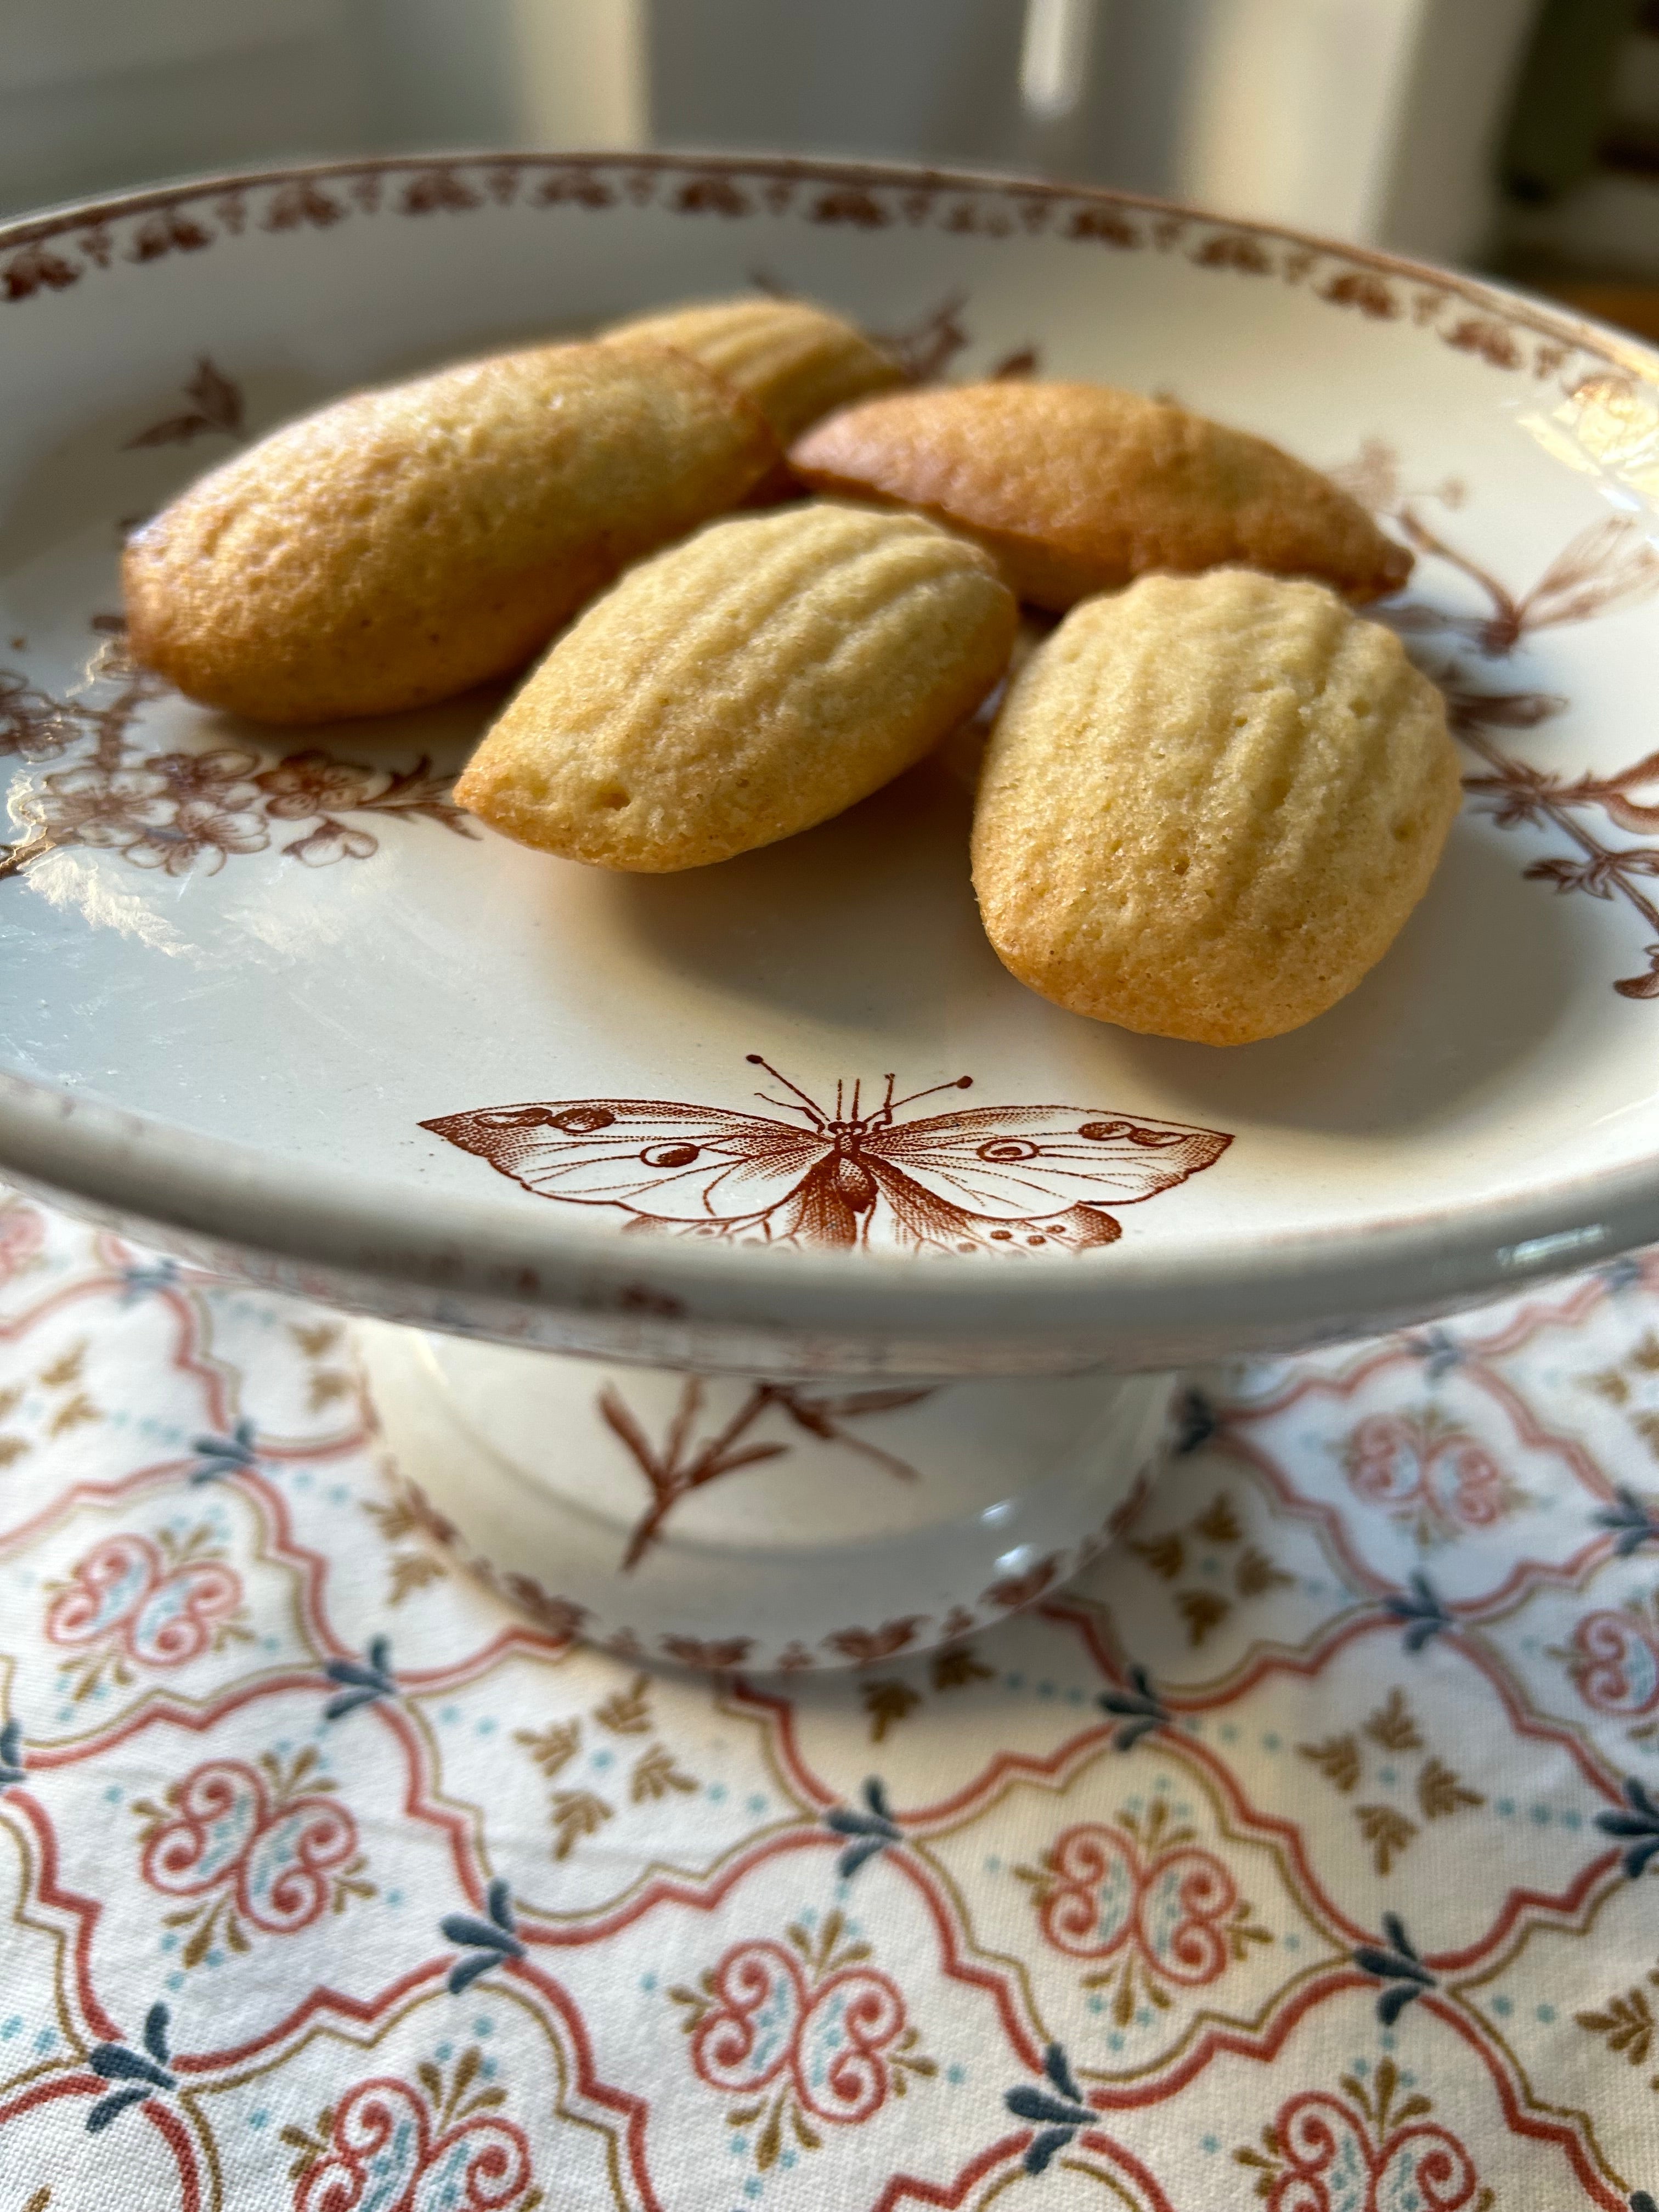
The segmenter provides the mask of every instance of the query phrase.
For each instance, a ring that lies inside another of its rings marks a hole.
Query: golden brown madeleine
[[[957,725],[1003,674],[1017,628],[1017,605],[984,554],[919,518],[814,504],[719,523],[632,570],[559,639],[487,735],[456,787],[456,799],[505,835],[553,853],[614,869],[664,872],[711,863],[793,835],[845,809],[908,768]]]
[[[1412,555],[1384,535],[1362,507],[1325,477],[1262,440],[1217,425],[1182,408],[1101,386],[1011,380],[900,393],[872,399],[832,416],[792,446],[788,464],[803,482],[826,494],[899,501],[968,532],[995,553],[1021,598],[1057,610],[1153,570],[1189,574],[1231,562],[1323,580],[1358,603],[1400,589],[1412,567]]]
[[[1358,617],[1323,586],[1223,569],[1194,580],[1158,576],[1074,609],[1012,685],[985,758],[973,833],[974,882],[990,941],[1012,974],[1063,1007],[1134,1030],[1215,1044],[1244,1043],[1298,1027],[1345,996],[1384,953],[1427,886],[1459,803],[1459,770],[1439,692],[1408,662],[1394,633]]]
[[[631,319],[604,333],[606,343],[653,343],[689,353],[754,402],[784,447],[828,412],[903,382],[901,368],[848,320],[809,302],[759,295],[687,306]]]
[[[503,355],[338,401],[277,430],[191,486],[130,541],[123,566],[131,639],[137,656],[201,702],[265,721],[295,723],[391,712],[433,702],[521,665],[584,601],[632,560],[735,504],[777,462],[777,447],[756,409],[686,355],[579,343]]]

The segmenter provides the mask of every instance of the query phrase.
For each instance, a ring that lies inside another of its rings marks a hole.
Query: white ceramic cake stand
[[[1659,793],[1647,706],[1659,630],[1659,410],[1653,357],[1633,343],[1443,271],[1101,192],[906,170],[672,157],[524,155],[368,162],[225,179],[52,213],[0,232],[0,1172],[225,1271],[351,1309],[400,1480],[420,1486],[430,1526],[539,1620],[664,1660],[749,1668],[848,1664],[951,1637],[1072,1573],[1155,1462],[1183,1362],[1361,1331],[1612,1255],[1659,1234]],[[122,654],[116,562],[122,531],[246,437],[331,392],[465,352],[757,283],[822,297],[889,337],[920,376],[1030,370],[1166,392],[1337,471],[1419,555],[1409,592],[1385,611],[1448,693],[1468,756],[1471,802],[1429,896],[1379,969],[1343,1005],[1297,1036],[1229,1054],[1128,1036],[1048,1007],[1002,973],[977,927],[966,861],[971,742],[954,745],[842,819],[780,847],[679,878],[611,878],[507,846],[454,812],[448,782],[494,702],[295,734],[216,717],[135,673]]]
[[[1108,1540],[1115,1519],[1165,1445],[1171,1378],[1158,1375],[876,1385],[750,1381],[604,1363],[361,1322],[358,1345],[398,1474],[454,1533],[432,1534],[463,1547],[489,1578],[546,1625],[600,1638],[613,1649],[709,1666],[784,1669],[865,1662],[957,1637],[1059,1585]]]

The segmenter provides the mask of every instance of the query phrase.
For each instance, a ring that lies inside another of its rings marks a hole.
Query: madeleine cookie
[[[785,447],[826,413],[903,382],[901,368],[846,319],[805,301],[754,296],[685,307],[626,321],[603,334],[605,343],[651,343],[687,352],[752,401]]]
[[[1357,503],[1322,476],[1262,440],[1221,427],[1177,406],[1090,384],[1005,380],[878,397],[830,418],[793,445],[788,464],[804,483],[829,494],[895,501],[928,513],[991,549],[1022,599],[1057,611],[1152,570],[1188,574],[1232,562],[1322,580],[1358,603],[1399,590],[1411,569],[1412,555],[1384,535]]]
[[[662,872],[704,865],[793,835],[845,809],[910,766],[968,714],[1004,672],[1017,625],[1017,605],[982,552],[918,518],[834,506],[798,506],[762,517],[723,521],[629,572],[556,643],[486,737],[456,787],[456,799],[507,836],[559,854],[615,869]]]
[[[507,354],[341,400],[276,431],[191,486],[129,542],[123,568],[134,653],[197,700],[264,721],[294,723],[392,712],[437,700],[521,665],[586,599],[632,560],[737,503],[777,462],[779,449],[757,410],[691,358],[670,349],[574,344]]]
[[[1032,658],[1008,694],[986,757],[973,826],[974,883],[991,943],[1011,973],[1063,1007],[1137,1031],[1217,1044],[1246,1043],[1300,1026],[1346,995],[1384,953],[1426,888],[1460,800],[1459,771],[1440,694],[1407,660],[1394,633],[1358,617],[1323,586],[1225,569],[1199,578],[1146,577],[1124,593],[1079,606]]]

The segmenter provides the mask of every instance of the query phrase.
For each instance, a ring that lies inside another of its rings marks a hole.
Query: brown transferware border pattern
[[[985,238],[1042,235],[1119,252],[1181,252],[1194,267],[1304,287],[1328,305],[1376,320],[1407,322],[1504,372],[1524,372],[1571,392],[1590,368],[1651,380],[1652,362],[1643,348],[1561,313],[1522,306],[1480,283],[1395,257],[1243,222],[1218,222],[1170,203],[1093,188],[932,169],[666,154],[506,155],[378,159],[271,170],[137,193],[0,228],[0,301],[16,302],[66,290],[118,262],[143,265],[256,230],[325,229],[362,216],[461,215],[494,204],[602,211],[624,204],[726,222],[803,212],[811,223],[872,231],[900,226]]]

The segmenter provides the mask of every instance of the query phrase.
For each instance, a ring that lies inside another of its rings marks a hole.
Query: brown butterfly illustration
[[[1192,1126],[1061,1105],[1007,1105],[946,1113],[901,1123],[896,1116],[921,1099],[972,1085],[968,1076],[896,1099],[891,1073],[878,1107],[861,1112],[861,1085],[838,1084],[833,1114],[757,1054],[746,1055],[793,1096],[762,1100],[803,1118],[804,1127],[745,1113],[659,1100],[601,1098],[532,1103],[456,1113],[420,1124],[542,1197],[627,1212],[629,1231],[818,1248],[875,1247],[963,1252],[1099,1248],[1117,1241],[1121,1228],[1106,1207],[1145,1201],[1213,1164],[1231,1141],[1229,1134]]]

